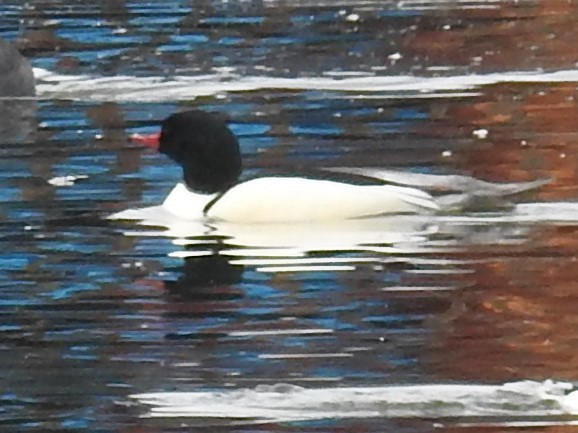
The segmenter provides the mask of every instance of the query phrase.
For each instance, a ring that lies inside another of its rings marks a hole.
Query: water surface
[[[32,101],[2,101],[0,148],[1,242],[0,424],[5,431],[190,431],[198,427],[232,431],[377,431],[483,430],[573,428],[565,395],[571,389],[544,380],[575,382],[576,337],[576,154],[577,139],[576,7],[572,3],[543,1],[341,2],[306,1],[88,2],[58,1],[3,2],[0,36],[15,41],[36,67],[39,97]],[[188,106],[225,114],[242,144],[246,176],[275,171],[302,171],[319,166],[385,168],[440,175],[462,174],[496,182],[516,182],[551,177],[549,185],[515,198],[517,206],[459,212],[430,218],[397,217],[339,226],[246,228],[187,225],[173,230],[105,219],[116,211],[159,204],[181,175],[169,160],[128,142],[129,133],[153,131],[162,117]],[[178,392],[189,393],[163,416],[149,416]],[[392,385],[396,398],[411,398],[402,411],[392,410]],[[199,397],[214,404],[179,410]],[[466,387],[458,388],[434,388],[444,383]]]

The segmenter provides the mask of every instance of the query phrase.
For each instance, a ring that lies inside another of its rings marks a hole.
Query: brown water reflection
[[[503,432],[507,427],[503,425],[492,426],[487,424],[485,425],[469,425],[457,427],[451,426],[453,427],[446,426],[442,427],[441,430],[448,433],[470,433],[475,432],[486,433]],[[530,426],[519,426],[513,425],[508,431],[515,430],[531,433],[562,433],[575,432],[577,426],[571,425],[538,426],[534,427]]]
[[[527,242],[513,249],[501,247],[487,251],[475,246],[459,253],[458,257],[473,261],[467,267],[475,271],[470,277],[474,285],[459,301],[460,307],[454,315],[441,321],[432,345],[433,351],[426,355],[428,366],[445,378],[464,379],[475,376],[497,381],[526,377],[549,378],[554,370],[557,377],[575,380],[576,340],[573,310],[576,303],[576,225],[532,227]],[[552,182],[538,193],[539,200],[575,200],[577,195],[577,144],[578,106],[576,102],[576,86],[572,84],[522,85],[503,84],[484,88],[481,96],[471,103],[447,104],[440,119],[441,125],[431,125],[433,132],[443,134],[447,124],[457,125],[464,134],[482,127],[488,131],[487,139],[456,151],[452,156],[455,165],[477,177],[498,180],[526,180],[543,176],[551,177]],[[544,51],[552,57],[538,57],[543,66],[558,67],[568,60],[573,49],[560,42]],[[546,12],[548,6],[543,5],[543,22],[554,23],[562,29],[564,18]],[[540,33],[528,32],[528,41],[540,37]],[[553,54],[558,50],[564,54],[553,59]],[[558,2],[553,2],[556,9],[563,6]]]
[[[578,355],[576,348],[576,320],[573,310],[575,306],[577,285],[575,225],[535,229],[521,252],[519,248],[511,251],[507,248],[497,248],[493,251],[462,251],[459,256],[472,261],[467,267],[475,272],[467,276],[472,285],[457,301],[460,308],[454,308],[452,314],[436,323],[436,331],[426,356],[428,368],[439,373],[443,377],[463,380],[474,376],[483,378],[488,381],[504,381],[529,377],[540,378],[557,377],[569,380],[576,380],[575,362]]]
[[[540,192],[540,197],[545,200],[570,200],[576,198],[576,141],[578,137],[575,130],[575,126],[578,119],[578,106],[575,100],[576,92],[575,86],[565,84],[531,85],[507,85],[503,84],[485,88],[482,96],[470,104],[448,105],[444,114],[443,123],[457,124],[464,133],[482,128],[488,130],[488,138],[482,142],[454,155],[457,165],[478,177],[497,180],[526,180],[539,176],[551,177],[552,182]]]
[[[576,3],[560,0],[539,0],[530,2],[500,2],[492,7],[463,10],[458,8],[446,10],[434,18],[430,18],[415,31],[408,34],[404,42],[404,47],[424,58],[431,64],[464,66],[475,72],[574,68],[578,57],[578,49],[575,43],[575,22],[578,12]]]

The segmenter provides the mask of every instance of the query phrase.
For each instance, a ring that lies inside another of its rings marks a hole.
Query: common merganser
[[[239,180],[242,170],[241,152],[237,139],[224,121],[215,115],[197,110],[192,110],[171,115],[162,122],[161,132],[150,135],[132,135],[133,141],[146,145],[166,155],[183,168],[183,182],[176,185],[162,204],[164,209],[181,218],[194,220],[205,218],[240,223],[276,223],[342,220],[403,213],[424,213],[439,210],[438,206],[429,193],[413,188],[387,185],[382,182],[372,185],[360,185],[339,181],[315,179],[300,177],[272,176],[256,178],[244,181]]]
[[[35,95],[35,81],[33,71],[30,64],[27,59],[23,57],[17,49],[8,42],[0,39],[0,97],[22,97]]]

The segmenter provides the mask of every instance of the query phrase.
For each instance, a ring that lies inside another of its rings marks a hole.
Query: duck
[[[182,219],[191,220],[204,219],[237,223],[280,223],[334,221],[367,218],[395,214],[414,214],[431,213],[439,210],[439,206],[429,193],[416,188],[393,185],[378,181],[368,185],[340,180],[288,175],[270,175],[241,180],[242,170],[242,154],[238,140],[224,119],[217,114],[194,109],[173,114],[162,121],[160,131],[149,135],[135,134],[131,136],[133,142],[146,146],[165,155],[182,168],[182,180],[174,187],[162,204],[163,210]]]
[[[30,97],[35,96],[35,80],[32,68],[29,62],[12,44],[0,38],[0,97]]]

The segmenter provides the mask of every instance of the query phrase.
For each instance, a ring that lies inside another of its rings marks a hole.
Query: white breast
[[[234,186],[208,208],[207,217],[229,221],[251,223],[303,222],[310,221],[339,220],[397,213],[415,213],[439,209],[430,195],[417,189],[386,185],[370,186],[361,186],[329,181],[286,177],[270,177],[251,180]]]
[[[163,208],[172,214],[181,218],[191,220],[198,220],[204,217],[204,208],[216,197],[216,194],[206,194],[196,193],[188,189],[182,182],[176,185],[165,199],[162,205]]]

